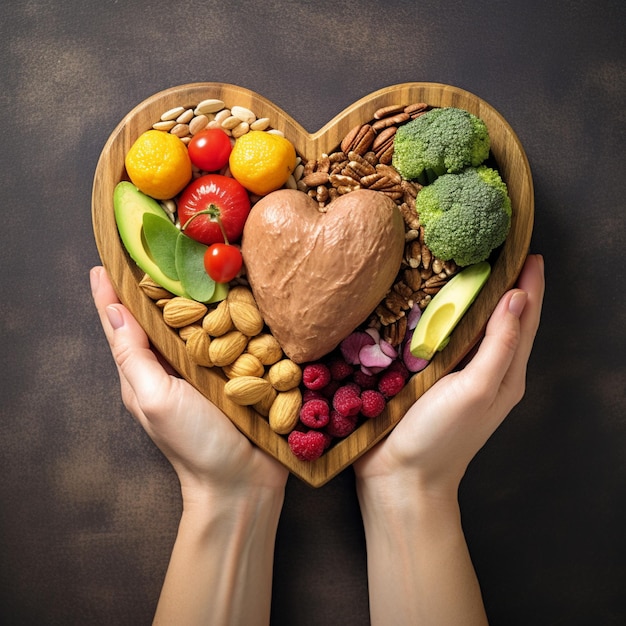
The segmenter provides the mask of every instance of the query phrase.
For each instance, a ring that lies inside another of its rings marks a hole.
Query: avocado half
[[[411,354],[415,357],[427,360],[431,360],[435,354],[446,346],[455,327],[476,298],[489,277],[491,272],[491,267],[487,260],[465,268],[453,277],[433,298],[424,311],[413,333],[410,349]]]

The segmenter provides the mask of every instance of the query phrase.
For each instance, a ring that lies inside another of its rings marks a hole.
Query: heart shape
[[[248,279],[263,318],[289,358],[298,363],[317,360],[332,351],[349,333],[366,320],[391,287],[400,268],[405,242],[403,219],[395,204],[389,197],[374,191],[362,189],[341,196],[329,204],[325,213],[320,212],[317,203],[308,195],[300,191],[285,189],[270,194],[255,204],[246,222],[242,244]]]
[[[526,258],[531,238],[534,214],[533,185],[528,161],[519,140],[504,118],[486,102],[466,91],[452,86],[433,83],[404,83],[379,90],[359,100],[335,117],[317,132],[310,133],[269,100],[251,91],[237,86],[218,83],[195,83],[165,90],[152,96],[137,106],[122,119],[105,144],[95,171],[92,198],[92,221],[99,254],[120,298],[146,331],[154,345],[182,376],[226,413],[234,424],[253,442],[288,467],[293,474],[315,488],[323,485],[391,431],[414,401],[458,364],[480,338],[489,317],[502,294],[514,284]],[[361,425],[355,432],[332,447],[320,458],[312,462],[299,461],[291,452],[285,438],[272,432],[267,421],[249,407],[242,407],[229,400],[224,393],[225,378],[221,371],[196,365],[188,359],[184,343],[175,331],[164,323],[161,312],[138,286],[143,274],[126,252],[118,236],[113,209],[113,191],[116,184],[126,178],[123,159],[135,139],[158,119],[163,112],[179,106],[192,106],[207,98],[221,99],[230,107],[236,104],[254,110],[258,117],[270,117],[273,126],[290,139],[303,160],[316,159],[321,155],[332,153],[354,126],[371,120],[375,111],[390,105],[426,102],[433,106],[454,106],[468,110],[485,121],[490,133],[492,153],[502,177],[507,183],[513,209],[511,230],[494,266],[490,278],[477,299],[454,332],[447,347],[435,357],[427,368],[413,376],[401,392],[390,401],[382,415]]]

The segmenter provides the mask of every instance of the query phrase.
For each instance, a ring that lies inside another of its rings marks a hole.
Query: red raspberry
[[[320,457],[323,453],[327,446],[328,440],[328,435],[319,431],[311,430],[304,432],[293,430],[288,437],[288,443],[291,450],[298,459],[304,461],[313,461]]]
[[[337,389],[341,386],[341,382],[336,380],[332,380],[321,390],[321,394],[326,398],[330,400],[334,395]]]
[[[310,400],[317,399],[325,400],[325,396],[319,391],[308,389],[305,388],[302,393],[302,398],[303,404]]]
[[[377,385],[377,376],[365,373],[360,369],[354,372],[353,377],[354,382],[362,389],[375,389]]]
[[[323,399],[311,399],[302,405],[300,412],[300,421],[306,426],[310,428],[319,429],[327,425],[329,420],[330,408],[328,402]]]
[[[335,393],[333,397],[333,406],[335,410],[345,416],[349,416],[358,414],[361,408],[360,389],[355,383],[349,383],[348,384],[341,386]]]
[[[329,369],[324,363],[313,363],[305,366],[303,370],[302,381],[305,387],[314,390],[319,390],[325,387],[331,381],[331,374]]]
[[[341,381],[347,378],[352,374],[354,370],[353,366],[348,363],[343,359],[338,357],[331,362],[329,366],[330,371],[332,379],[336,381]]]
[[[405,384],[405,379],[400,371],[387,370],[381,374],[378,384],[378,390],[387,398],[394,396],[401,391]]]
[[[410,373],[408,369],[405,365],[401,360],[394,360],[385,371],[395,371],[400,373],[403,377],[405,381],[409,378]]]
[[[373,390],[364,390],[361,395],[362,406],[361,409],[361,414],[367,418],[374,418],[381,414],[386,405],[386,401],[383,395],[379,391]]]
[[[343,415],[333,409],[330,414],[329,422],[325,430],[330,436],[343,438],[347,436],[355,430],[357,422],[358,416],[354,415],[349,416]]]

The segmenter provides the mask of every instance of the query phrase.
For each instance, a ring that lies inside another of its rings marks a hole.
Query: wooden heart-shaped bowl
[[[359,100],[336,116],[317,132],[310,133],[283,111],[263,97],[245,88],[221,83],[195,83],[168,89],[152,96],[134,108],[118,125],[104,146],[95,171],[92,200],[92,216],[96,242],[103,263],[121,300],[144,328],[153,344],[182,376],[226,413],[235,425],[255,444],[277,459],[302,480],[314,487],[323,485],[390,432],[414,401],[462,360],[481,337],[488,319],[502,294],[513,286],[520,272],[529,248],[534,216],[533,185],[528,161],[518,138],[506,121],[493,107],[469,92],[447,85],[431,83],[404,83],[379,90]],[[371,121],[376,110],[391,105],[425,102],[434,107],[452,106],[464,109],[483,119],[490,133],[492,153],[502,177],[507,183],[513,209],[511,231],[494,264],[491,276],[475,302],[455,330],[447,347],[436,355],[428,367],[413,376],[401,392],[389,401],[383,414],[374,419],[367,420],[345,439],[340,440],[314,462],[299,461],[290,450],[286,438],[272,431],[267,420],[250,408],[235,404],[224,395],[225,378],[220,370],[196,365],[188,357],[183,339],[163,321],[162,312],[137,286],[144,274],[130,258],[121,242],[114,217],[113,192],[117,182],[127,178],[124,165],[125,155],[137,137],[159,120],[162,113],[179,106],[193,107],[204,99],[221,99],[229,107],[237,105],[249,108],[259,117],[270,117],[272,127],[282,131],[292,142],[303,160],[316,159],[337,149],[343,138],[358,124]]]

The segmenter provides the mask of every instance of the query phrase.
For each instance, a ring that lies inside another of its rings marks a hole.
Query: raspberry
[[[373,390],[364,390],[361,395],[362,406],[361,409],[361,414],[367,418],[373,418],[378,416],[384,409],[386,405],[386,401],[383,395],[379,391]]]
[[[353,377],[354,382],[362,389],[375,389],[377,385],[377,377],[373,375],[364,373],[361,369],[354,372]]]
[[[309,364],[304,367],[302,377],[302,381],[305,387],[314,390],[319,390],[325,387],[331,381],[331,374],[329,369],[324,363],[312,363],[314,364]]]
[[[341,381],[349,377],[352,373],[354,369],[352,365],[351,365],[341,358],[336,358],[330,363],[329,367],[331,374],[332,379],[337,381]]]
[[[354,415],[349,416],[343,415],[333,409],[330,414],[329,422],[325,430],[328,434],[334,437],[346,437],[354,431],[356,427],[358,416]]]
[[[378,383],[378,390],[387,398],[394,396],[401,391],[405,384],[405,379],[401,372],[392,370],[386,370],[381,376]]]
[[[322,428],[328,424],[330,409],[327,401],[322,399],[312,399],[303,404],[300,411],[300,421],[306,426],[310,428],[318,429]]]
[[[321,394],[326,398],[330,400],[334,395],[337,389],[341,386],[341,382],[336,380],[332,380],[321,390]]]
[[[293,430],[288,437],[288,443],[291,450],[298,459],[304,461],[313,461],[320,457],[323,453],[327,446],[328,440],[328,435],[319,431],[311,430],[304,432]]]
[[[311,400],[316,399],[325,400],[325,396],[319,391],[304,388],[302,395],[303,404]]]
[[[398,359],[392,362],[389,366],[386,371],[395,371],[400,373],[403,377],[405,381],[408,379],[410,374],[408,369],[402,361]]]
[[[335,393],[333,397],[333,406],[335,410],[345,416],[349,416],[358,414],[361,408],[360,389],[355,383],[349,383],[348,384],[341,386]]]

